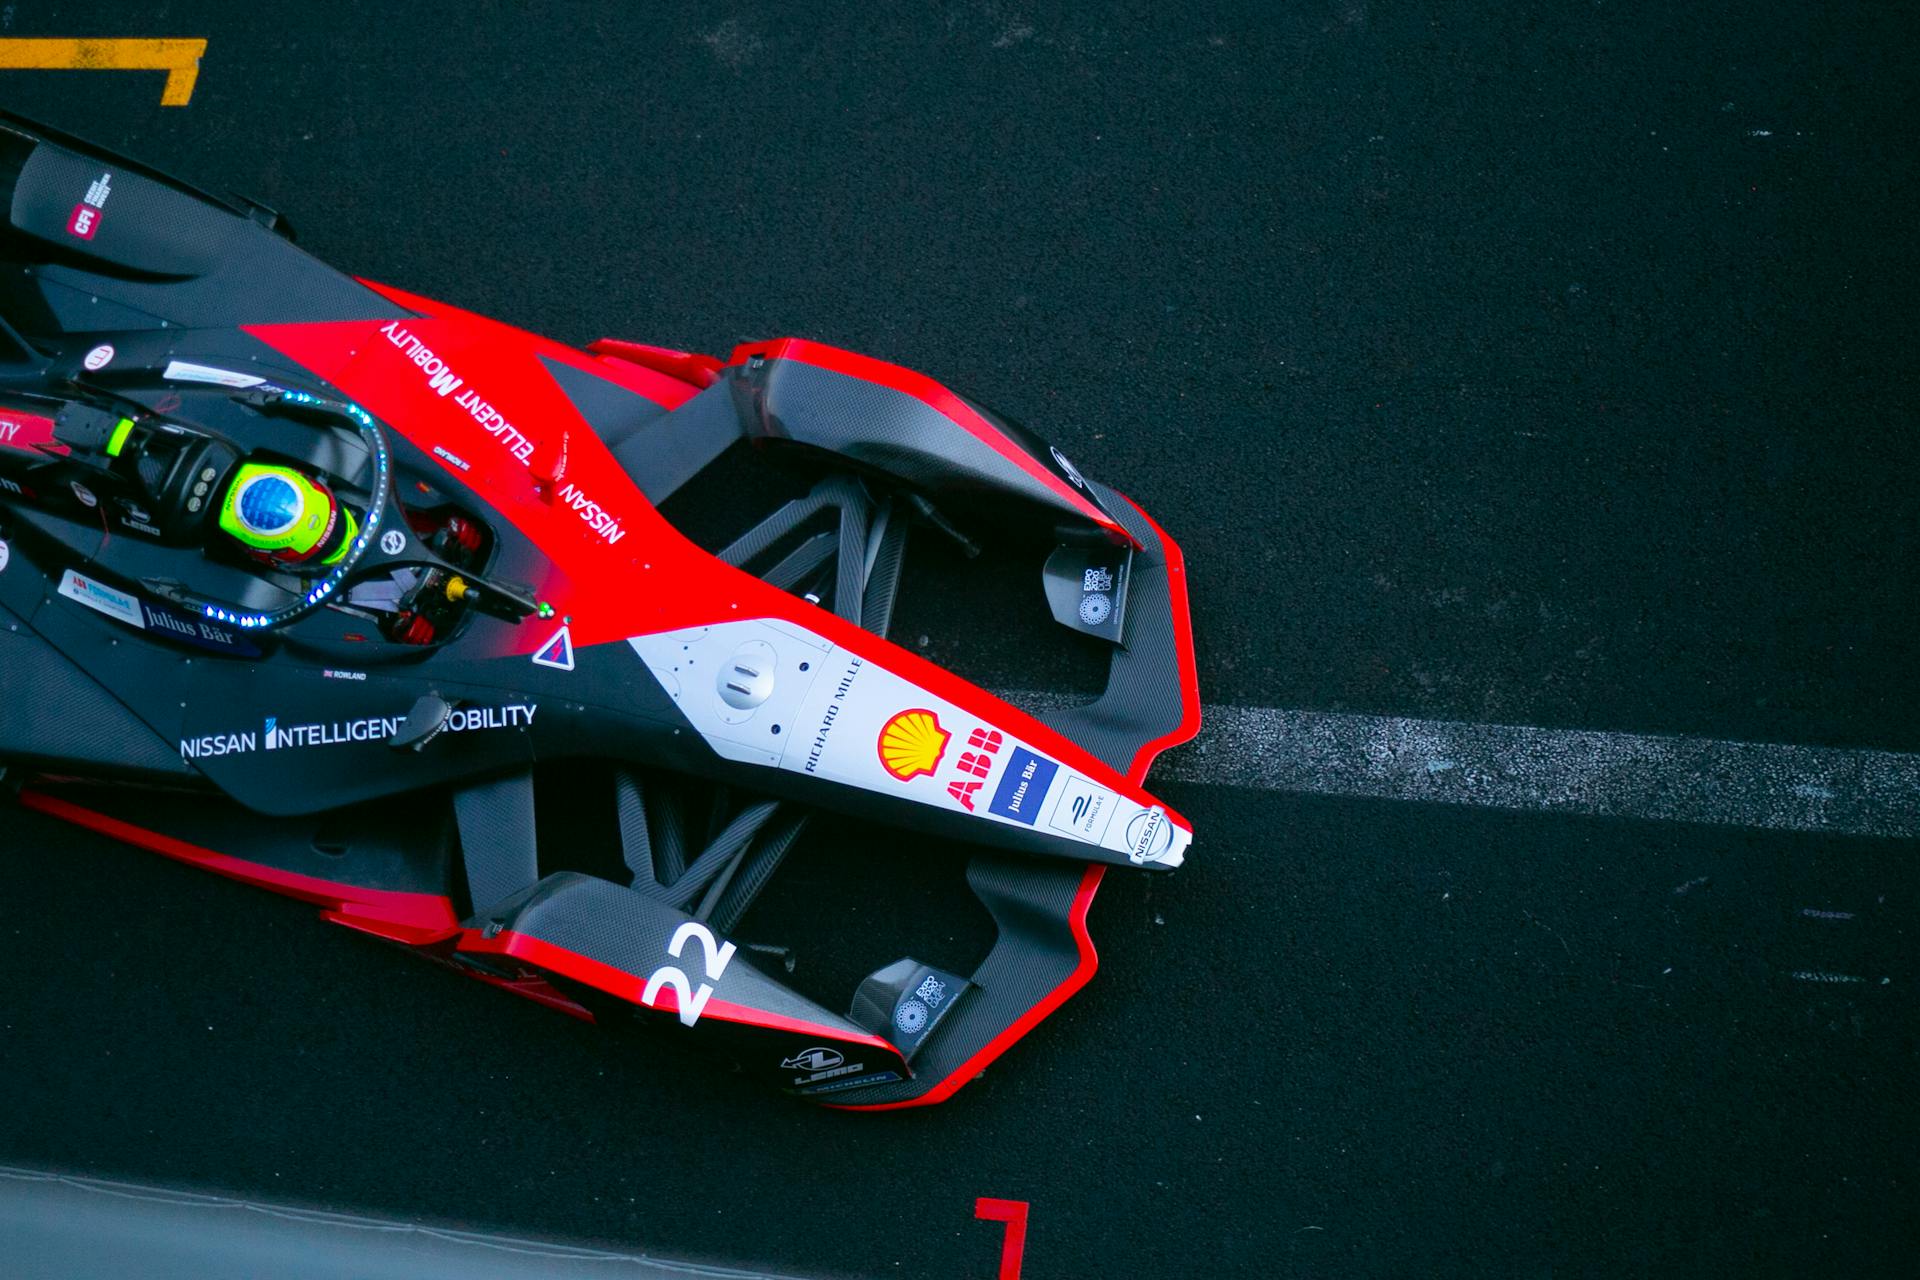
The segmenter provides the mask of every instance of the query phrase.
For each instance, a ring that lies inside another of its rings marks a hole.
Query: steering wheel
[[[298,406],[308,413],[332,417],[354,426],[367,449],[374,468],[370,489],[372,496],[359,531],[340,560],[321,578],[312,584],[296,603],[268,612],[252,612],[233,605],[191,598],[185,602],[210,620],[252,631],[266,631],[286,626],[317,609],[343,585],[372,544],[390,504],[390,454],[383,427],[369,412],[348,401],[333,400],[291,388],[267,392],[261,405],[282,404]]]

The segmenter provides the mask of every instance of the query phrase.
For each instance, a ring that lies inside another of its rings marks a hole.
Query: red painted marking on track
[[[999,1221],[1005,1224],[998,1280],[1019,1280],[1024,1252],[1029,1208],[1028,1202],[983,1197],[976,1200],[976,1218],[985,1221]]]

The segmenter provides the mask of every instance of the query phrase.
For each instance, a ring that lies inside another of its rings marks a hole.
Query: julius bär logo
[[[950,735],[942,729],[934,713],[925,709],[911,709],[897,713],[882,726],[877,745],[880,761],[889,775],[902,782],[935,772],[944,754]]]
[[[91,184],[82,201],[73,208],[68,228],[71,235],[90,241],[97,233],[106,201],[111,194],[110,173],[104,173]]]

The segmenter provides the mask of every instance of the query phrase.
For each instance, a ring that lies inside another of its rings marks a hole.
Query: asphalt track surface
[[[571,340],[614,335],[720,352],[743,338],[799,333],[922,369],[1027,421],[1148,509],[1185,546],[1209,704],[1908,753],[1920,750],[1914,357],[1916,30],[1892,5],[1392,5],[1348,1],[1287,6],[556,6],[317,6],[305,15],[234,4],[10,4],[0,35],[200,36],[210,45],[189,107],[161,109],[157,73],[0,72],[7,104],[209,186],[242,189],[286,211],[307,247],[341,267]],[[763,1095],[667,1037],[629,1045],[318,924],[309,911],[12,810],[0,816],[8,966],[0,1017],[0,1161],[652,1252],[795,1275],[992,1276],[1000,1228],[972,1219],[977,1195],[1031,1202],[1026,1276],[1908,1273],[1920,1235],[1916,1198],[1914,839],[1220,786],[1193,746],[1162,788],[1199,834],[1174,878],[1110,877],[1090,920],[1104,963],[1092,985],[945,1107],[885,1116],[827,1114]],[[998,644],[978,678],[1007,689],[1042,683],[1018,644]],[[992,639],[992,613],[944,620]]]

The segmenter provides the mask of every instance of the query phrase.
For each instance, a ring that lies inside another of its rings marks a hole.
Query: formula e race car
[[[1087,981],[1096,965],[1085,916],[1107,867],[1167,872],[1187,855],[1190,826],[1140,785],[1154,756],[1197,732],[1199,705],[1180,551],[1142,510],[1015,423],[910,370],[795,337],[739,346],[727,360],[615,339],[576,348],[327,267],[296,247],[280,215],[252,200],[211,196],[42,126],[0,114],[0,765],[20,805],[323,908],[323,916],[586,1019],[683,1024],[786,1092],[842,1107],[894,1108],[944,1100]],[[906,868],[948,846],[980,906],[983,956],[888,962],[830,996],[796,986],[793,947],[741,932],[751,906],[776,903],[790,851],[849,828],[890,833],[889,857]],[[983,548],[1010,558],[995,609],[1099,660],[1084,703],[1061,695],[1019,708],[887,636],[898,605]]]

